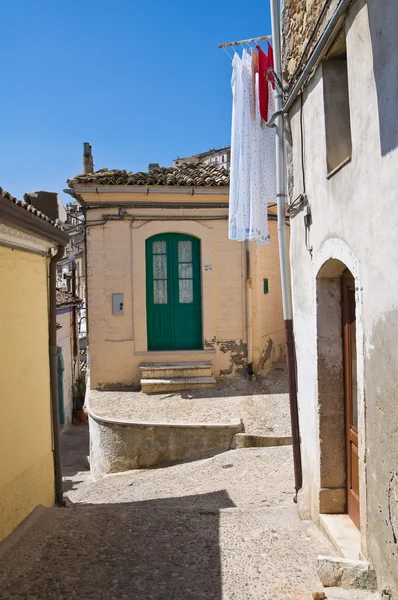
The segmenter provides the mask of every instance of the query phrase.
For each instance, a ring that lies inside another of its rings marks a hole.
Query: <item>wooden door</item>
[[[343,273],[343,319],[344,359],[345,387],[346,439],[347,469],[347,501],[348,513],[355,525],[359,528],[360,524],[359,491],[359,466],[358,443],[358,413],[357,390],[357,366],[356,343],[356,322],[355,299],[355,281],[350,272]]]
[[[202,348],[201,286],[200,247],[200,240],[189,235],[173,233],[155,235],[146,241],[146,277],[148,350],[177,350],[198,349]]]

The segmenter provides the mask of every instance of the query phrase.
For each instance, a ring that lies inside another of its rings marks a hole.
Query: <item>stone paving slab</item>
[[[0,600],[89,599],[177,600],[311,600],[313,590],[321,588],[316,572],[317,554],[336,554],[333,547],[312,523],[300,521],[293,501],[293,478],[292,451],[290,447],[238,449],[207,459],[160,469],[135,471],[109,476],[95,482],[86,474],[83,456],[87,448],[87,428],[72,428],[63,434],[66,479],[70,508],[50,508],[0,559]]]
[[[216,388],[150,395],[137,391],[90,391],[90,408],[96,414],[104,418],[150,422],[188,422],[226,422],[242,418],[246,432],[254,434],[275,433],[279,435],[290,435],[289,403],[286,373],[284,369],[276,369],[265,377],[249,380],[242,378],[231,378],[219,379]]]

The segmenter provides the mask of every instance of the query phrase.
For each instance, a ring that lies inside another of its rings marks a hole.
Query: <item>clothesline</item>
[[[271,34],[267,36],[257,37],[255,38],[238,41],[227,43],[221,44],[217,47],[219,48],[223,48],[232,46],[239,45],[247,44],[259,41],[267,41],[273,38],[272,37]]]

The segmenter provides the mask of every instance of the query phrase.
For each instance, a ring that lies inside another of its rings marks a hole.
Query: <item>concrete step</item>
[[[142,363],[140,367],[143,379],[181,378],[200,377],[212,377],[212,362],[202,362],[196,361],[198,362],[154,363]]]
[[[216,378],[209,376],[205,376],[201,377],[181,377],[152,379],[152,378],[141,379],[141,388],[144,393],[161,393],[195,389],[208,388],[215,387],[216,383]]]

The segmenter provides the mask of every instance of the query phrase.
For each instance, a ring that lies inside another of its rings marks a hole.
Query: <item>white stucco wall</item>
[[[317,369],[316,277],[323,264],[330,258],[337,258],[347,266],[354,276],[356,286],[360,478],[362,550],[375,563],[380,584],[390,588],[398,587],[397,571],[398,495],[398,406],[396,400],[398,353],[398,272],[395,267],[398,244],[398,215],[397,192],[398,168],[398,131],[396,111],[398,59],[392,43],[398,24],[395,2],[388,0],[380,13],[374,0],[358,0],[353,6],[345,23],[348,68],[352,145],[352,160],[328,180],[327,171],[322,66],[318,67],[304,94],[304,153],[306,189],[313,220],[310,233],[312,256],[306,248],[303,211],[291,219],[291,255],[300,419],[304,483],[300,498],[300,508],[303,515],[316,517],[319,488],[319,441]],[[290,190],[291,201],[303,192],[301,169],[300,104],[298,99],[290,112],[293,147],[289,162],[290,177],[294,180]]]

